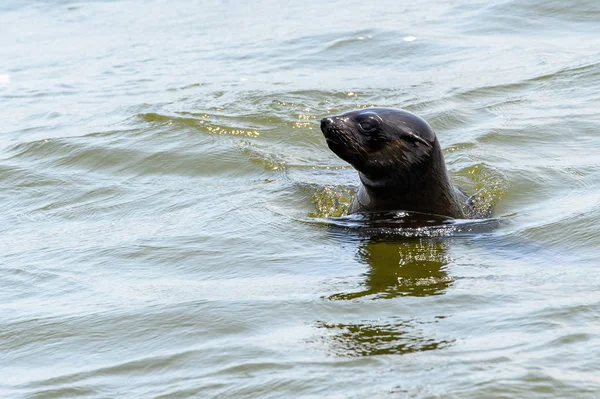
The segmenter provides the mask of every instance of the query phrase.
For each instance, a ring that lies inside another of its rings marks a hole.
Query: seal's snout
[[[322,119],[321,120],[321,128],[322,132],[326,132],[329,128],[334,122],[332,118],[331,117],[327,117]]]

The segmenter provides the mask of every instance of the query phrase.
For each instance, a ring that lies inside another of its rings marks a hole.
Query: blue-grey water
[[[110,398],[599,398],[600,386],[600,2],[539,0],[381,2],[349,1],[257,2],[154,0],[6,0],[0,6],[0,398]],[[317,123],[324,116],[368,106],[403,107],[425,118],[438,133],[452,179],[469,193],[484,189],[496,199],[495,220],[451,224],[449,234],[405,234],[402,226],[381,231],[343,213],[358,183],[355,171],[329,151]]]

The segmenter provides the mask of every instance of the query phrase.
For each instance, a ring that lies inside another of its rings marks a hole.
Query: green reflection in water
[[[401,296],[413,296],[420,297],[443,294],[453,281],[448,275],[445,268],[451,260],[448,251],[448,242],[440,240],[421,239],[391,242],[370,240],[363,242],[357,252],[358,259],[368,265],[369,269],[365,274],[364,289],[355,292],[334,294],[328,299],[337,300],[349,300],[365,297],[375,300],[388,299]],[[317,326],[328,330],[328,334],[324,337],[330,352],[338,356],[350,356],[355,357],[377,355],[402,354],[440,349],[450,345],[453,340],[439,340],[434,337],[429,337],[418,327],[433,322],[438,322],[445,317],[441,316],[432,320],[400,320],[395,317],[388,318],[387,322],[375,321],[364,321],[354,324],[317,322]]]
[[[452,260],[447,253],[448,243],[441,240],[420,239],[400,242],[386,242],[368,241],[362,244],[358,251],[357,256],[360,261],[369,265],[369,269],[365,274],[364,289],[357,292],[333,294],[329,299],[346,300],[369,296],[373,299],[382,298],[391,298],[402,295],[419,296],[437,295],[442,294],[452,284],[453,280],[446,272],[445,266]]]
[[[311,197],[311,200],[315,207],[316,211],[308,214],[309,217],[314,218],[318,218],[339,217],[347,214],[353,197],[356,193],[355,189],[339,186],[319,186],[317,187],[306,187],[305,189]]]
[[[402,354],[434,350],[444,348],[450,345],[451,341],[436,340],[432,338],[425,337],[423,333],[419,330],[414,321],[400,321],[394,320],[394,322],[385,324],[375,322],[371,323],[367,322],[360,324],[347,324],[339,323],[335,324],[318,322],[316,327],[327,329],[331,334],[325,336],[329,352],[333,355],[355,357],[379,355]]]

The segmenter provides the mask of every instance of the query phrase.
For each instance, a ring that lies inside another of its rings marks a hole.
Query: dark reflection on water
[[[419,329],[416,321],[391,320],[391,323],[369,322],[358,324],[330,323],[318,322],[317,327],[329,330],[332,335],[325,335],[329,352],[334,355],[339,356],[357,357],[379,355],[402,354],[435,350],[444,348],[450,345],[451,341],[438,340],[425,336]]]
[[[366,241],[359,246],[356,257],[369,266],[360,291],[333,294],[328,299],[335,300],[351,300],[363,297],[374,299],[387,299],[407,295],[419,297],[442,294],[453,282],[445,270],[450,258],[447,252],[448,244],[440,240],[422,239],[410,239],[404,242]],[[333,355],[351,357],[391,354],[402,354],[432,350],[447,347],[451,341],[439,341],[432,337],[427,336],[416,326],[423,321],[393,319],[388,322],[374,321],[365,321],[361,323],[318,323],[319,327],[331,330],[332,335],[326,336],[329,350]]]
[[[447,253],[448,243],[438,240],[420,238],[399,242],[390,242],[374,240],[367,240],[361,243],[356,254],[358,260],[368,265],[362,289],[354,292],[338,293],[330,296],[329,300],[351,300],[363,297],[374,299],[388,299],[400,296],[415,296],[419,297],[442,294],[454,281],[446,272],[445,267],[451,259]],[[340,356],[365,356],[387,354],[401,354],[438,349],[450,345],[450,341],[438,341],[431,337],[427,337],[416,327],[417,321],[393,320],[387,323],[375,322],[351,323],[318,323],[319,327],[334,331],[332,335],[326,337],[329,349],[334,354]]]
[[[329,219],[332,234],[343,238],[358,239],[359,245],[356,256],[359,261],[369,266],[365,274],[364,290],[355,292],[333,294],[329,299],[346,300],[369,296],[373,298],[391,298],[402,295],[419,296],[440,295],[452,284],[453,279],[447,274],[445,267],[452,260],[448,254],[449,244],[443,237],[471,236],[488,233],[495,229],[500,223],[500,219],[457,220],[437,215],[402,212],[392,213],[365,213]]]
[[[402,295],[419,296],[435,295],[442,294],[451,284],[453,280],[446,272],[445,267],[450,262],[450,257],[447,253],[448,243],[438,239],[426,239],[420,238],[397,242],[375,241],[366,241],[361,244],[357,252],[357,259],[369,266],[365,274],[364,289],[357,292],[333,294],[329,299],[347,300],[367,296],[375,298],[391,298]]]
[[[467,232],[490,230],[498,223],[490,220],[470,221],[457,221],[439,216],[399,212],[384,214],[362,214],[332,219],[333,233],[339,235],[346,234],[349,239],[357,238],[359,244],[356,251],[356,259],[367,266],[359,291],[337,293],[329,296],[329,300],[355,300],[361,298],[373,300],[386,300],[404,296],[422,297],[444,294],[455,280],[448,274],[447,267],[452,260],[449,251],[451,242],[439,236],[463,234]],[[450,345],[453,340],[439,340],[422,330],[419,326],[439,321],[444,315],[431,320],[402,319],[395,317],[358,323],[338,323],[318,322],[316,326],[329,330],[325,336],[329,350],[333,355],[353,357],[377,355],[403,354],[440,349]]]

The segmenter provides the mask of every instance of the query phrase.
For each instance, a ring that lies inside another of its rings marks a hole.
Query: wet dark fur
[[[440,145],[434,132],[424,120],[410,112],[398,109],[378,108],[368,108],[349,112],[341,115],[321,119],[321,129],[331,150],[342,159],[348,162],[358,171],[361,184],[359,190],[350,207],[350,213],[366,211],[410,211],[442,215],[457,218],[471,217],[473,211],[467,203],[468,198],[462,191],[453,186],[448,175]]]

